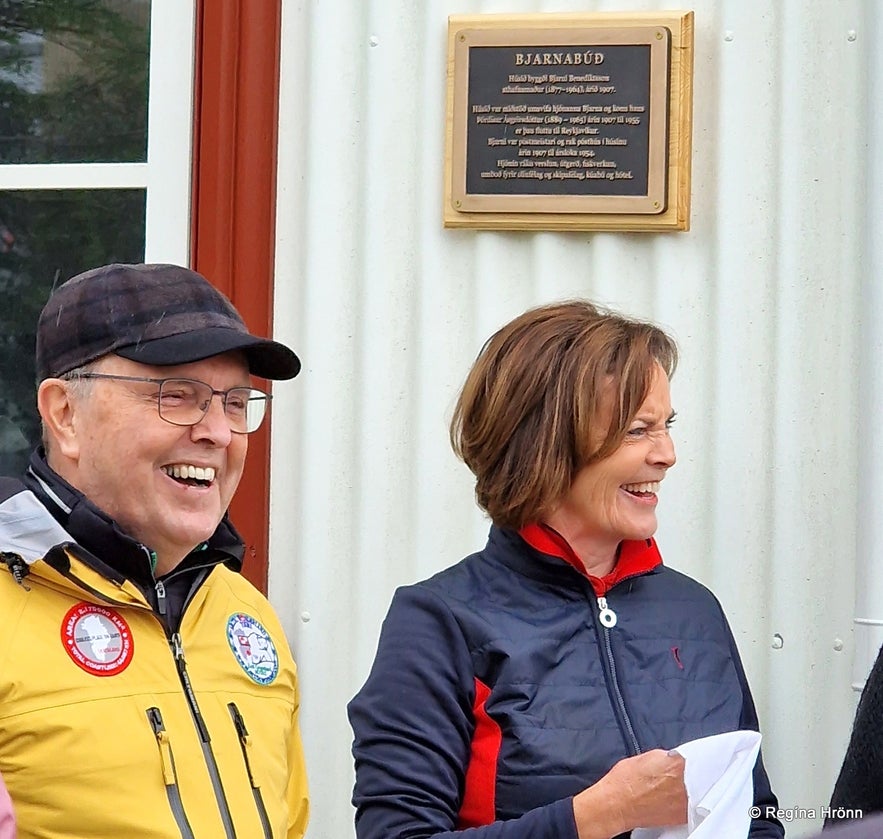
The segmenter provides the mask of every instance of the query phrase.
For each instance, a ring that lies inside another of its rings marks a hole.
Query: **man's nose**
[[[195,439],[211,439],[216,445],[225,446],[229,444],[233,433],[225,409],[225,394],[214,392],[211,397],[207,409],[200,421],[191,427]]]

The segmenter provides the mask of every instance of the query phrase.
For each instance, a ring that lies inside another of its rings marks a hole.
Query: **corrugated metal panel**
[[[472,503],[471,477],[449,451],[446,426],[457,390],[482,342],[502,323],[529,306],[577,294],[667,325],[679,341],[684,359],[673,384],[679,464],[669,476],[661,502],[659,540],[668,563],[708,583],[723,602],[740,645],[764,729],[766,762],[783,807],[819,809],[827,803],[851,722],[857,542],[868,548],[857,512],[859,471],[879,434],[874,403],[859,402],[860,374],[873,382],[873,312],[867,351],[859,338],[865,265],[879,264],[866,225],[869,171],[879,177],[880,142],[867,146],[870,91],[878,89],[883,69],[870,48],[883,31],[873,0],[708,0],[692,4],[696,28],[692,231],[678,234],[510,233],[443,230],[441,223],[447,15],[464,13],[633,10],[626,2],[413,3],[402,0],[345,0],[332,4],[284,2],[278,237],[277,333],[297,348],[306,365],[300,379],[276,388],[273,436],[271,593],[294,644],[302,678],[302,719],[313,797],[312,839],[340,839],[352,833],[350,737],[344,705],[365,679],[393,587],[427,576],[483,544],[487,526]],[[791,836],[807,832],[818,820],[792,822]],[[677,8],[677,4],[643,3],[642,9]]]

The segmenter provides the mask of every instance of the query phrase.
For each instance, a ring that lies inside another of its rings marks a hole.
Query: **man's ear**
[[[49,378],[40,383],[37,393],[37,406],[46,432],[52,441],[52,447],[62,455],[72,460],[77,460],[79,453],[79,444],[75,419],[76,403],[70,393],[66,382],[56,378]]]

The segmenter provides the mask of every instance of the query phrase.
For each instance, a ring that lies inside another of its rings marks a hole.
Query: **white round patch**
[[[259,621],[249,615],[242,613],[235,613],[228,620],[226,630],[227,640],[237,661],[249,677],[258,684],[267,685],[275,679],[279,669],[279,660],[277,652],[269,634]]]
[[[61,639],[67,654],[80,668],[93,675],[112,676],[124,671],[131,661],[134,650],[132,634],[127,622],[114,610],[83,602],[71,608],[64,617],[61,628]]]

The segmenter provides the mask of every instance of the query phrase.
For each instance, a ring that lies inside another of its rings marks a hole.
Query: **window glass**
[[[35,405],[35,374],[34,361],[36,321],[52,287],[80,272],[109,262],[143,262],[145,246],[145,191],[141,189],[126,190],[66,190],[0,191],[0,475],[14,475],[22,471],[30,450],[39,440],[39,426]]]
[[[6,0],[0,3],[0,163],[142,162],[146,160],[150,0]]]

